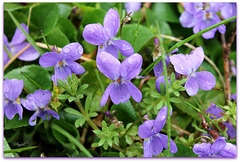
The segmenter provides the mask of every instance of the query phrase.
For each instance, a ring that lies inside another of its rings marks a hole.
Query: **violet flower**
[[[173,65],[176,72],[187,76],[187,81],[185,85],[185,88],[187,92],[190,96],[192,96],[196,95],[199,89],[199,88],[205,91],[211,90],[215,85],[217,83],[213,74],[207,71],[202,71],[196,72],[196,71],[202,63],[204,59],[204,52],[202,48],[203,47],[197,47],[192,53],[188,55],[180,54],[170,56],[170,60]]]
[[[142,125],[139,126],[138,131],[139,136],[144,139],[143,144],[143,150],[144,152],[143,157],[150,157],[159,155],[163,150],[163,148],[168,149],[168,145],[167,147],[168,141],[168,136],[163,134],[159,133],[161,131],[165,124],[167,116],[167,108],[165,105],[159,112],[155,120],[149,120],[145,121]],[[172,153],[176,153],[177,151],[177,147],[173,140],[171,138],[170,143],[170,152]]]
[[[9,52],[13,55],[15,55],[19,52],[30,43],[26,42],[25,43],[26,38],[25,36],[19,28],[16,28],[14,35],[10,43],[9,43],[7,38],[5,34],[4,33],[3,39],[4,37],[4,44]],[[17,58],[24,61],[31,61],[36,60],[39,56],[40,55],[38,51],[32,46],[31,45]],[[10,58],[9,57],[7,53],[4,48],[3,53],[4,61],[4,65],[8,62]],[[29,30],[27,26],[26,25],[22,23],[21,26],[26,32],[28,34],[29,34]]]
[[[83,67],[79,64],[75,62],[74,61],[79,59],[82,55],[83,53],[83,49],[81,45],[79,43],[75,42],[76,43],[71,43],[63,47],[63,48],[59,54],[55,52],[47,52],[43,55],[41,57],[39,60],[39,64],[43,67],[48,67],[55,66],[55,72],[52,76],[51,78],[55,83],[57,86],[57,79],[66,80],[67,80],[67,76],[72,74],[72,72],[76,74],[83,74],[85,71],[84,67]]]
[[[135,11],[136,12],[140,10],[141,8],[141,2],[126,2],[125,5],[126,12],[128,13],[132,12],[133,15]]]
[[[22,119],[23,108],[22,107],[18,101],[18,98],[22,91],[23,87],[23,80],[11,79],[10,81],[7,77],[3,83],[3,98],[4,112],[7,118],[11,120],[16,115],[14,114],[19,114],[19,120]]]
[[[218,15],[216,14],[221,8],[224,4],[225,3],[219,3],[213,2],[211,3],[204,3],[203,10],[199,10],[195,13],[195,17],[197,20],[195,25],[193,29],[193,32],[196,33],[207,28],[220,22],[222,22],[221,21]],[[206,39],[209,39],[214,38],[215,34],[215,32],[218,30],[221,34],[225,33],[226,29],[226,27],[225,25],[221,25],[201,35]]]
[[[36,121],[37,117],[41,117],[43,120],[47,120],[46,119],[46,114],[48,118],[47,119],[48,121],[50,118],[50,113],[54,118],[59,119],[59,118],[58,114],[54,111],[47,108],[46,108],[51,98],[51,92],[47,90],[43,90],[39,89],[32,94],[27,95],[27,100],[21,99],[21,103],[24,107],[30,111],[35,111],[35,113],[31,116],[29,120],[29,124],[32,126],[36,125]]]
[[[193,147],[193,151],[194,153],[199,155],[199,157],[232,157],[230,158],[236,157],[237,152],[237,148],[236,145],[231,144],[226,142],[224,137],[218,137],[216,141],[212,144],[211,143],[207,143],[195,144]]]
[[[115,104],[123,103],[129,100],[131,95],[133,98],[136,102],[140,102],[142,98],[142,95],[140,91],[130,80],[132,79],[139,74],[140,69],[142,65],[142,56],[136,53],[127,58],[121,63],[120,62],[120,61],[110,54],[105,52],[101,52],[103,53],[98,54],[96,60],[98,69],[107,77],[113,81],[113,82],[109,84],[102,97],[101,101],[100,106],[104,106],[106,103],[108,99],[109,95],[110,95],[112,102]]]
[[[214,104],[212,102],[210,106],[206,111],[209,113],[211,114],[209,115],[214,115],[216,119],[220,118],[224,116],[224,111],[220,108]],[[224,125],[228,128],[227,133],[228,134],[230,138],[235,138],[236,134],[235,129],[233,125],[227,122],[223,122]],[[212,119],[214,119],[214,117],[212,116],[209,117]]]
[[[234,16],[236,16],[236,3],[226,3],[221,9],[221,15],[224,19],[228,19]]]
[[[109,9],[104,19],[103,26],[99,23],[91,24],[86,25],[83,31],[83,37],[85,40],[87,42],[94,45],[99,45],[98,49],[98,53],[100,53],[104,51],[109,53],[113,55],[116,58],[118,58],[118,50],[120,51],[123,56],[127,57],[133,54],[134,50],[130,43],[124,40],[113,40],[114,38],[117,34],[120,26],[120,22],[119,15],[117,11],[113,9]]]

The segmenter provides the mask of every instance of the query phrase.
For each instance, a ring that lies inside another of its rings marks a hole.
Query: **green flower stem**
[[[60,133],[65,136],[79,148],[83,153],[89,157],[93,157],[89,151],[74,137],[66,131],[57,125],[56,124],[52,124],[52,128],[59,132]]]
[[[89,117],[85,111],[82,105],[79,100],[75,100],[75,102],[83,115],[90,126],[95,130],[99,130],[99,129],[95,124],[94,122],[93,124],[93,122]],[[125,152],[125,150],[121,149],[121,148],[114,144],[113,143],[112,147],[120,152],[126,153]]]
[[[99,130],[99,129],[93,122],[85,111],[82,105],[79,100],[75,100],[75,102],[77,105],[79,109],[88,123],[94,130]]]
[[[27,147],[16,149],[6,150],[5,149],[4,154],[11,153],[19,153],[25,151],[34,149],[38,147],[39,146],[30,146],[32,147]]]
[[[6,51],[7,54],[10,59],[13,57],[12,55],[8,50],[5,45],[6,44],[2,44],[5,46],[3,46],[5,51]]]
[[[178,48],[188,42],[197,37],[202,35],[204,33],[223,24],[225,24],[232,20],[236,19],[236,16],[233,17],[228,19],[227,19],[221,22],[207,28],[187,38],[177,43],[165,53],[169,53],[171,52],[175,49]],[[146,76],[154,67],[155,66],[158,64],[161,59],[161,57],[160,57],[153,62],[145,69],[141,72],[140,76]],[[152,37],[146,44],[153,40],[156,37]]]
[[[168,82],[167,71],[167,67],[165,57],[164,49],[162,39],[163,38],[159,37],[159,43],[161,51],[161,57],[163,65],[164,77],[164,78],[166,85],[165,84],[166,88],[166,93],[165,97],[166,95],[167,107],[167,128],[168,142],[167,147],[168,145],[168,157],[170,157],[170,148],[171,132],[171,109],[170,100]],[[160,35],[160,30],[159,25],[157,20],[157,27],[159,35]]]

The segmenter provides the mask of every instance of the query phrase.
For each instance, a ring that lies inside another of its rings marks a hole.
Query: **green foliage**
[[[194,154],[194,153],[191,148],[188,147],[181,143],[177,142],[176,144],[178,149],[177,153],[172,154],[171,152],[171,157],[198,157],[198,155]],[[167,151],[168,150],[164,150],[162,154],[164,156],[162,157],[166,157]]]
[[[11,151],[11,149],[8,144],[7,140],[4,138],[3,149],[5,151]],[[4,157],[17,157],[16,154],[10,153],[4,153]]]
[[[153,37],[153,35],[150,30],[146,27],[142,25],[139,25],[136,38],[134,37],[136,36],[131,33],[135,33],[137,28],[137,24],[127,24],[123,26],[122,31],[122,35],[121,39],[128,41],[133,47],[135,53],[139,52],[144,45]],[[132,43],[135,42],[134,44]]]
[[[53,30],[46,36],[46,41],[47,39],[48,44],[52,45],[56,45],[57,47],[61,47],[61,48],[70,43],[70,42],[65,34],[61,31],[59,27],[55,27],[57,28],[53,28],[55,29]]]
[[[57,23],[59,14],[59,9],[57,4],[49,3],[44,3],[38,5],[32,9],[31,18],[31,25],[29,30],[34,32],[36,36],[37,34],[39,39],[39,37],[41,37],[40,31],[42,30],[42,31],[45,35],[46,36],[53,30]],[[34,28],[31,27],[34,26]]]
[[[132,105],[130,101],[126,101],[128,102],[117,104],[119,105],[114,105],[111,107],[111,111],[115,110],[116,112],[116,116],[118,119],[118,120],[122,121],[124,125],[126,125],[131,122],[133,122],[138,119],[138,118],[135,111],[133,106]]]
[[[72,125],[65,121],[60,119],[61,120],[54,120],[53,123],[54,124],[59,126],[70,134],[77,139],[79,139],[79,134],[76,128]],[[54,136],[58,141],[64,145],[65,144],[71,143],[71,141],[65,136],[57,131],[58,130],[52,129],[52,132]]]
[[[178,12],[177,13],[177,8],[176,4],[172,3],[154,3],[152,7],[153,12],[157,15],[158,15],[159,18],[165,21],[170,22],[179,23],[179,18],[180,16]]]
[[[117,132],[119,132],[119,128],[115,128],[117,127],[113,124],[112,124],[108,127],[106,122],[104,121],[102,121],[102,131],[100,130],[95,130],[93,131],[97,136],[101,137],[100,141],[98,143],[94,143],[93,142],[92,147],[98,147],[103,146],[103,147],[106,151],[108,148],[108,146],[112,147],[113,145],[114,144],[118,146],[119,146],[119,141],[118,137],[119,133]]]
[[[9,79],[14,79],[23,80],[24,84],[24,87],[31,93],[39,89],[39,88],[26,78],[21,72],[22,72],[28,76],[43,88],[45,89],[43,90],[51,90],[52,85],[51,76],[48,71],[44,68],[38,65],[27,65],[20,68],[17,68],[7,73],[4,77],[4,79],[8,78]],[[39,77],[40,76],[42,77]]]

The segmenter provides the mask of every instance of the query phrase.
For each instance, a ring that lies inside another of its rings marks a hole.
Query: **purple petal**
[[[160,133],[159,132],[156,136],[159,138],[160,138],[162,144],[165,149],[168,149],[168,136]],[[176,153],[177,151],[177,147],[175,143],[171,138],[170,141],[170,153]]]
[[[108,45],[104,45],[103,47],[98,46],[98,53],[106,52],[112,55],[117,59],[118,59],[118,51],[116,47],[112,44]]]
[[[236,134],[235,129],[233,125],[227,122],[224,122],[225,126],[228,128],[227,133],[228,134],[230,138],[235,138]]]
[[[54,111],[49,109],[45,110],[55,118],[58,120],[60,119],[59,115]]]
[[[68,63],[67,61],[68,65],[72,72],[78,75],[81,74],[83,74],[85,71],[84,67],[77,63],[72,61],[68,61]]]
[[[67,80],[67,76],[72,74],[71,70],[68,66],[64,66],[56,64],[58,65],[56,66],[55,67],[55,72],[54,76],[55,80],[52,81],[55,81],[56,86],[57,84],[57,80],[59,79],[63,80]]]
[[[94,45],[104,45],[109,39],[110,41],[110,39],[105,30],[101,24],[89,24],[87,25],[86,25],[83,31],[83,37],[85,40],[87,42]]]
[[[155,120],[148,120],[146,121],[142,124],[140,125],[138,129],[138,133],[139,137],[143,138],[144,139],[149,138],[154,135],[155,135],[153,131],[152,131]]]
[[[38,107],[35,102],[35,100],[33,94],[28,94],[27,97],[27,99],[25,100],[21,98],[21,103],[24,107],[30,111],[35,111],[39,108]]]
[[[200,30],[203,30],[211,26],[216,24],[215,20],[213,18],[212,20],[202,21],[201,20]],[[209,39],[214,38],[215,34],[217,30],[217,28],[215,28],[201,35],[206,39]]]
[[[183,2],[183,5],[186,11],[192,14],[193,14],[200,8],[202,8],[203,4],[202,2],[193,2],[195,3],[189,2]]]
[[[163,146],[161,138],[158,136],[153,136],[152,139],[151,143],[152,147],[152,154],[155,156],[159,155],[163,150]]]
[[[236,94],[232,94],[231,97],[232,99],[236,101],[237,99],[237,94],[235,93]]]
[[[23,43],[23,41],[27,38],[25,36],[19,28],[17,27],[16,31],[15,31],[14,35],[10,44],[13,46],[13,45],[17,45]],[[24,24],[22,22],[21,26],[26,32],[28,35],[29,33],[28,27]]]
[[[21,105],[15,102],[11,101],[5,101],[4,106],[4,112],[6,116],[9,120],[12,120],[16,114],[19,114],[19,120],[23,118],[22,117],[23,109]]]
[[[132,15],[135,11],[139,11],[141,7],[141,2],[126,2],[125,5],[126,12],[128,13],[132,12]]]
[[[153,146],[151,138],[149,139],[147,139],[143,141],[143,157],[152,157],[153,153],[152,149],[153,151]]]
[[[226,26],[224,24],[217,27],[217,28],[220,33],[224,34],[226,31]],[[221,21],[218,15],[213,15],[213,17],[215,21],[215,23],[217,23],[221,22]]]
[[[211,154],[217,154],[225,147],[226,143],[225,138],[223,137],[218,137],[216,141],[212,144],[211,149]]]
[[[36,91],[33,93],[33,96],[35,100],[36,105],[40,108],[44,108],[47,107],[48,104],[50,100],[52,95],[50,91],[46,90],[42,90],[40,89]]]
[[[38,111],[37,111],[30,117],[29,122],[29,123],[31,126],[35,126],[36,124],[36,119],[38,115]]]
[[[138,75],[142,65],[142,56],[136,53],[127,58],[122,62],[120,73],[121,73],[121,77],[125,79],[123,80],[130,80]]]
[[[226,3],[221,9],[221,16],[225,19],[232,18],[230,17],[236,16],[236,3]]]
[[[77,60],[82,56],[83,52],[83,48],[79,43],[75,42],[73,43],[71,43],[63,47],[63,48],[60,53],[61,56],[63,60],[73,60],[71,61]]]
[[[124,103],[128,101],[130,98],[130,93],[128,87],[126,83],[114,83],[114,86],[111,88],[110,95],[112,102],[117,105],[120,103]]]
[[[113,39],[117,34],[119,29],[120,23],[119,15],[117,11],[114,9],[109,9],[105,16],[103,24],[104,24],[104,28],[110,39]]]
[[[167,115],[167,106],[164,106],[159,112],[155,120],[155,122],[153,128],[154,133],[156,134],[160,132],[164,126],[166,121]]]
[[[226,143],[225,147],[220,151],[221,158],[222,157],[236,157],[237,155],[237,146],[230,143]]]
[[[200,155],[204,157],[207,157],[211,155],[211,144],[209,143],[202,143],[200,144],[194,144],[193,148],[193,152],[196,154]]]
[[[132,97],[136,102],[140,102],[142,98],[142,96],[141,92],[132,82],[128,81],[124,82],[127,84],[129,92],[130,92],[130,94]]]
[[[110,93],[111,90],[114,85],[113,83],[110,83],[106,89],[101,99],[100,106],[103,107],[106,103],[109,97]]]
[[[7,64],[7,63],[10,59],[6,51],[5,50],[4,48],[3,51],[3,61],[4,65]],[[3,36],[3,42],[9,52],[11,52],[11,49],[7,38],[5,34]]]
[[[213,74],[207,71],[202,71],[194,73],[196,74],[195,80],[196,79],[197,81],[200,89],[201,89],[205,91],[211,90],[214,86],[215,86],[216,82],[215,78]]]
[[[206,110],[209,114],[210,112],[210,118],[213,119],[215,118],[212,116],[211,115],[211,114],[214,115],[216,118],[217,119],[224,116],[225,115],[220,114],[225,112],[220,108],[216,108],[218,107],[214,104],[212,105]]]
[[[39,117],[43,119],[41,120],[46,120],[46,116],[47,114],[49,118],[49,115],[46,110],[37,110],[39,111],[38,116]]]
[[[120,69],[121,65],[120,61],[110,54],[105,52],[104,52],[97,54],[96,62],[98,69],[106,76],[112,80],[117,80],[119,78],[120,74]]]
[[[204,59],[204,52],[202,47],[201,46],[197,48],[191,53],[193,54],[187,55],[190,63],[191,63],[191,68],[192,66],[193,71],[195,71],[199,68],[202,63]]]
[[[160,76],[156,79],[155,84],[156,90],[160,93],[161,93],[160,84],[163,83],[165,87],[165,91],[166,89],[166,85],[164,77],[165,78],[164,76]],[[168,80],[169,84],[171,84],[171,80],[170,79]]]
[[[154,67],[154,73],[156,77],[159,77],[163,72],[163,63],[161,59],[158,64]],[[166,66],[170,63],[170,59],[168,55],[166,55],[165,62],[166,62]],[[171,52],[169,54],[173,53],[179,50],[177,49],[176,49]]]
[[[209,3],[209,7],[210,5],[209,10],[213,13],[215,13],[219,11],[226,3],[224,2],[225,3],[211,2]]]
[[[39,64],[43,67],[49,67],[54,66],[58,63],[62,61],[61,57],[58,53],[52,52],[46,52],[45,54],[41,56],[39,60]]]
[[[19,96],[21,94],[23,87],[23,80],[13,79],[9,80],[7,77],[3,83],[3,87],[4,95],[7,99],[15,101]]]
[[[127,57],[131,56],[134,52],[134,50],[131,44],[124,40],[112,40],[113,45],[120,51],[123,56]]]
[[[199,86],[197,78],[196,80],[195,77],[189,77],[189,78],[185,85],[185,88],[188,94],[188,95],[192,96],[196,95],[199,89]]]
[[[30,45],[18,58],[19,59],[25,61],[32,61],[37,59],[40,55],[40,54],[34,47]],[[14,46],[11,48],[13,56],[14,55],[16,55],[18,53],[28,45],[30,44],[27,42],[25,42]]]
[[[184,11],[181,15],[179,19],[182,26],[186,28],[190,28],[194,26],[196,22],[195,23],[194,15],[186,11]]]
[[[192,71],[190,62],[187,60],[187,56],[186,56],[182,54],[178,54],[176,55],[170,56],[170,60],[171,62],[174,66],[175,71],[181,74],[187,75],[191,75],[190,74]]]

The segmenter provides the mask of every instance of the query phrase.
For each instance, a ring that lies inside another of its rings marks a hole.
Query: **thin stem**
[[[10,59],[13,57],[12,55],[8,50],[5,45],[6,44],[3,44],[4,50],[5,50],[7,54]]]
[[[65,136],[79,148],[83,153],[89,157],[93,157],[89,151],[74,137],[66,131],[57,125],[56,124],[52,124],[52,128],[59,132],[60,133]]]
[[[27,23],[27,27],[29,28],[31,16],[32,8],[33,8],[38,5],[40,4],[38,3],[33,5],[29,8],[28,20]]]
[[[82,105],[79,100],[75,100],[75,102],[81,112],[88,123],[94,130],[99,130],[99,129],[93,122],[85,111]]]
[[[25,51],[29,48],[31,44],[28,44],[28,45],[23,48],[23,49],[10,59],[6,65],[5,64],[4,69],[5,71],[7,67],[13,62]]]
[[[46,49],[48,49],[47,45],[45,43],[37,42],[36,41],[36,45],[39,47]],[[84,61],[95,61],[93,60],[88,58],[83,56],[82,56],[78,59],[80,59]],[[60,52],[62,49],[63,48],[57,47],[56,47],[58,51],[56,52]],[[50,48],[52,49],[54,46],[53,45],[49,45]]]
[[[161,55],[163,66],[164,75],[164,79],[166,84],[165,87],[166,85],[166,93],[165,97],[166,95],[167,107],[167,127],[168,143],[167,142],[168,150],[168,157],[170,157],[170,148],[171,132],[171,108],[170,101],[169,90],[168,85],[170,85],[166,83],[168,83],[167,71],[167,67],[165,58],[164,49],[162,42],[162,38],[160,36],[159,38],[159,43],[161,50]],[[156,21],[157,25],[157,27],[159,35],[160,35],[160,30],[159,26],[158,21]]]

